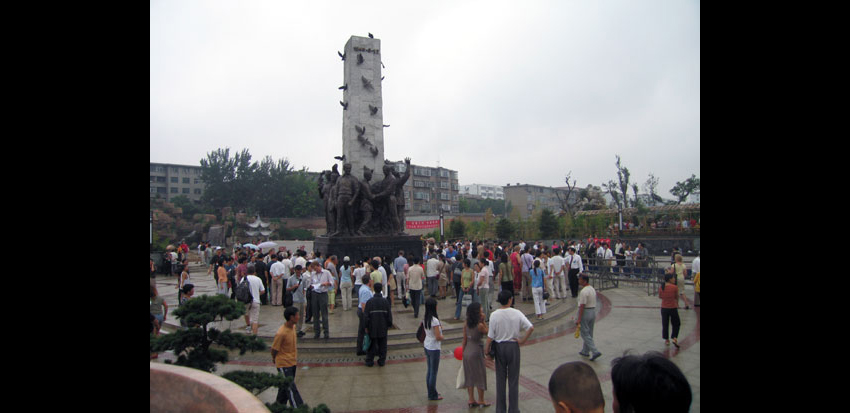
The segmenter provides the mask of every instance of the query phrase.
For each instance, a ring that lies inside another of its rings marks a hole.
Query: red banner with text
[[[439,228],[439,219],[435,220],[413,221],[406,221],[406,229],[422,229]]]

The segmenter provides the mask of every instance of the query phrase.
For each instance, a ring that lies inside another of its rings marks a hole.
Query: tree
[[[463,237],[466,230],[466,225],[462,220],[458,219],[451,219],[449,226],[450,235],[451,234],[449,238],[458,238]]]
[[[581,202],[582,198],[581,196],[577,196],[573,197],[572,195],[576,187],[576,180],[572,179],[572,184],[570,183],[571,175],[571,170],[566,176],[565,180],[567,187],[566,195],[562,198],[559,191],[555,192],[560,204],[560,208],[567,214],[574,217],[576,212],[578,212],[578,208],[575,207]]]
[[[217,150],[208,154],[206,159],[201,160],[201,176],[206,186],[201,202],[214,211],[226,207],[232,207],[237,211],[243,211],[252,215],[256,213],[267,216],[292,217],[322,216],[324,213],[322,201],[319,197],[315,179],[310,176],[305,168],[296,172],[287,159],[283,159],[276,162],[268,155],[259,162],[251,162],[251,155],[246,148],[231,158],[229,148]]]
[[[649,194],[651,201],[651,206],[654,206],[656,203],[663,204],[663,200],[657,193],[657,187],[660,180],[651,173],[650,173],[648,178],[643,187],[645,192]]]
[[[496,225],[496,234],[498,238],[503,240],[512,239],[514,235],[515,228],[511,221],[505,218],[501,218]]]
[[[157,337],[151,336],[150,352],[159,352],[171,350],[179,357],[174,364],[210,372],[216,371],[215,363],[226,363],[228,359],[228,351],[211,348],[212,344],[232,350],[239,349],[241,354],[250,351],[261,351],[267,348],[265,342],[256,336],[250,336],[239,333],[234,333],[229,329],[221,331],[213,327],[208,328],[208,324],[218,319],[232,321],[245,314],[245,305],[222,295],[194,297],[172,312],[175,316],[190,327],[186,329],[181,329],[174,333]]]
[[[552,211],[545,207],[541,212],[539,225],[540,235],[543,238],[553,238],[557,237],[558,233],[558,223],[557,219]]]
[[[700,179],[693,174],[689,178],[682,182],[677,182],[675,186],[669,192],[676,197],[678,201],[677,204],[680,204],[686,200],[692,194],[700,194]]]

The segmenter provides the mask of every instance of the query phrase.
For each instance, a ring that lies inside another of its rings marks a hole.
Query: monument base
[[[319,236],[314,241],[314,251],[321,251],[323,259],[335,254],[338,258],[338,262],[342,262],[343,258],[348,256],[353,264],[358,260],[365,259],[371,259],[376,256],[387,257],[391,260],[398,256],[398,251],[403,250],[406,254],[411,253],[415,256],[422,256],[422,242],[419,235],[379,235],[377,236],[345,237],[335,237]]]

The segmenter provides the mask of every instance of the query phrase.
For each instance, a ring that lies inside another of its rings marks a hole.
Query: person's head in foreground
[[[552,373],[549,383],[549,392],[556,413],[602,413],[604,409],[604,400],[599,380],[593,369],[587,364],[581,361],[577,361],[562,364]]]
[[[614,413],[671,412],[688,412],[692,401],[692,395],[690,386],[685,376],[677,366],[658,352],[648,352],[643,355],[631,355],[627,354],[612,361],[611,377],[613,388],[613,409]]]

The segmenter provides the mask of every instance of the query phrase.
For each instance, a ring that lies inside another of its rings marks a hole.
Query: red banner
[[[435,220],[415,221],[406,221],[406,229],[422,229],[439,228],[439,219]]]

